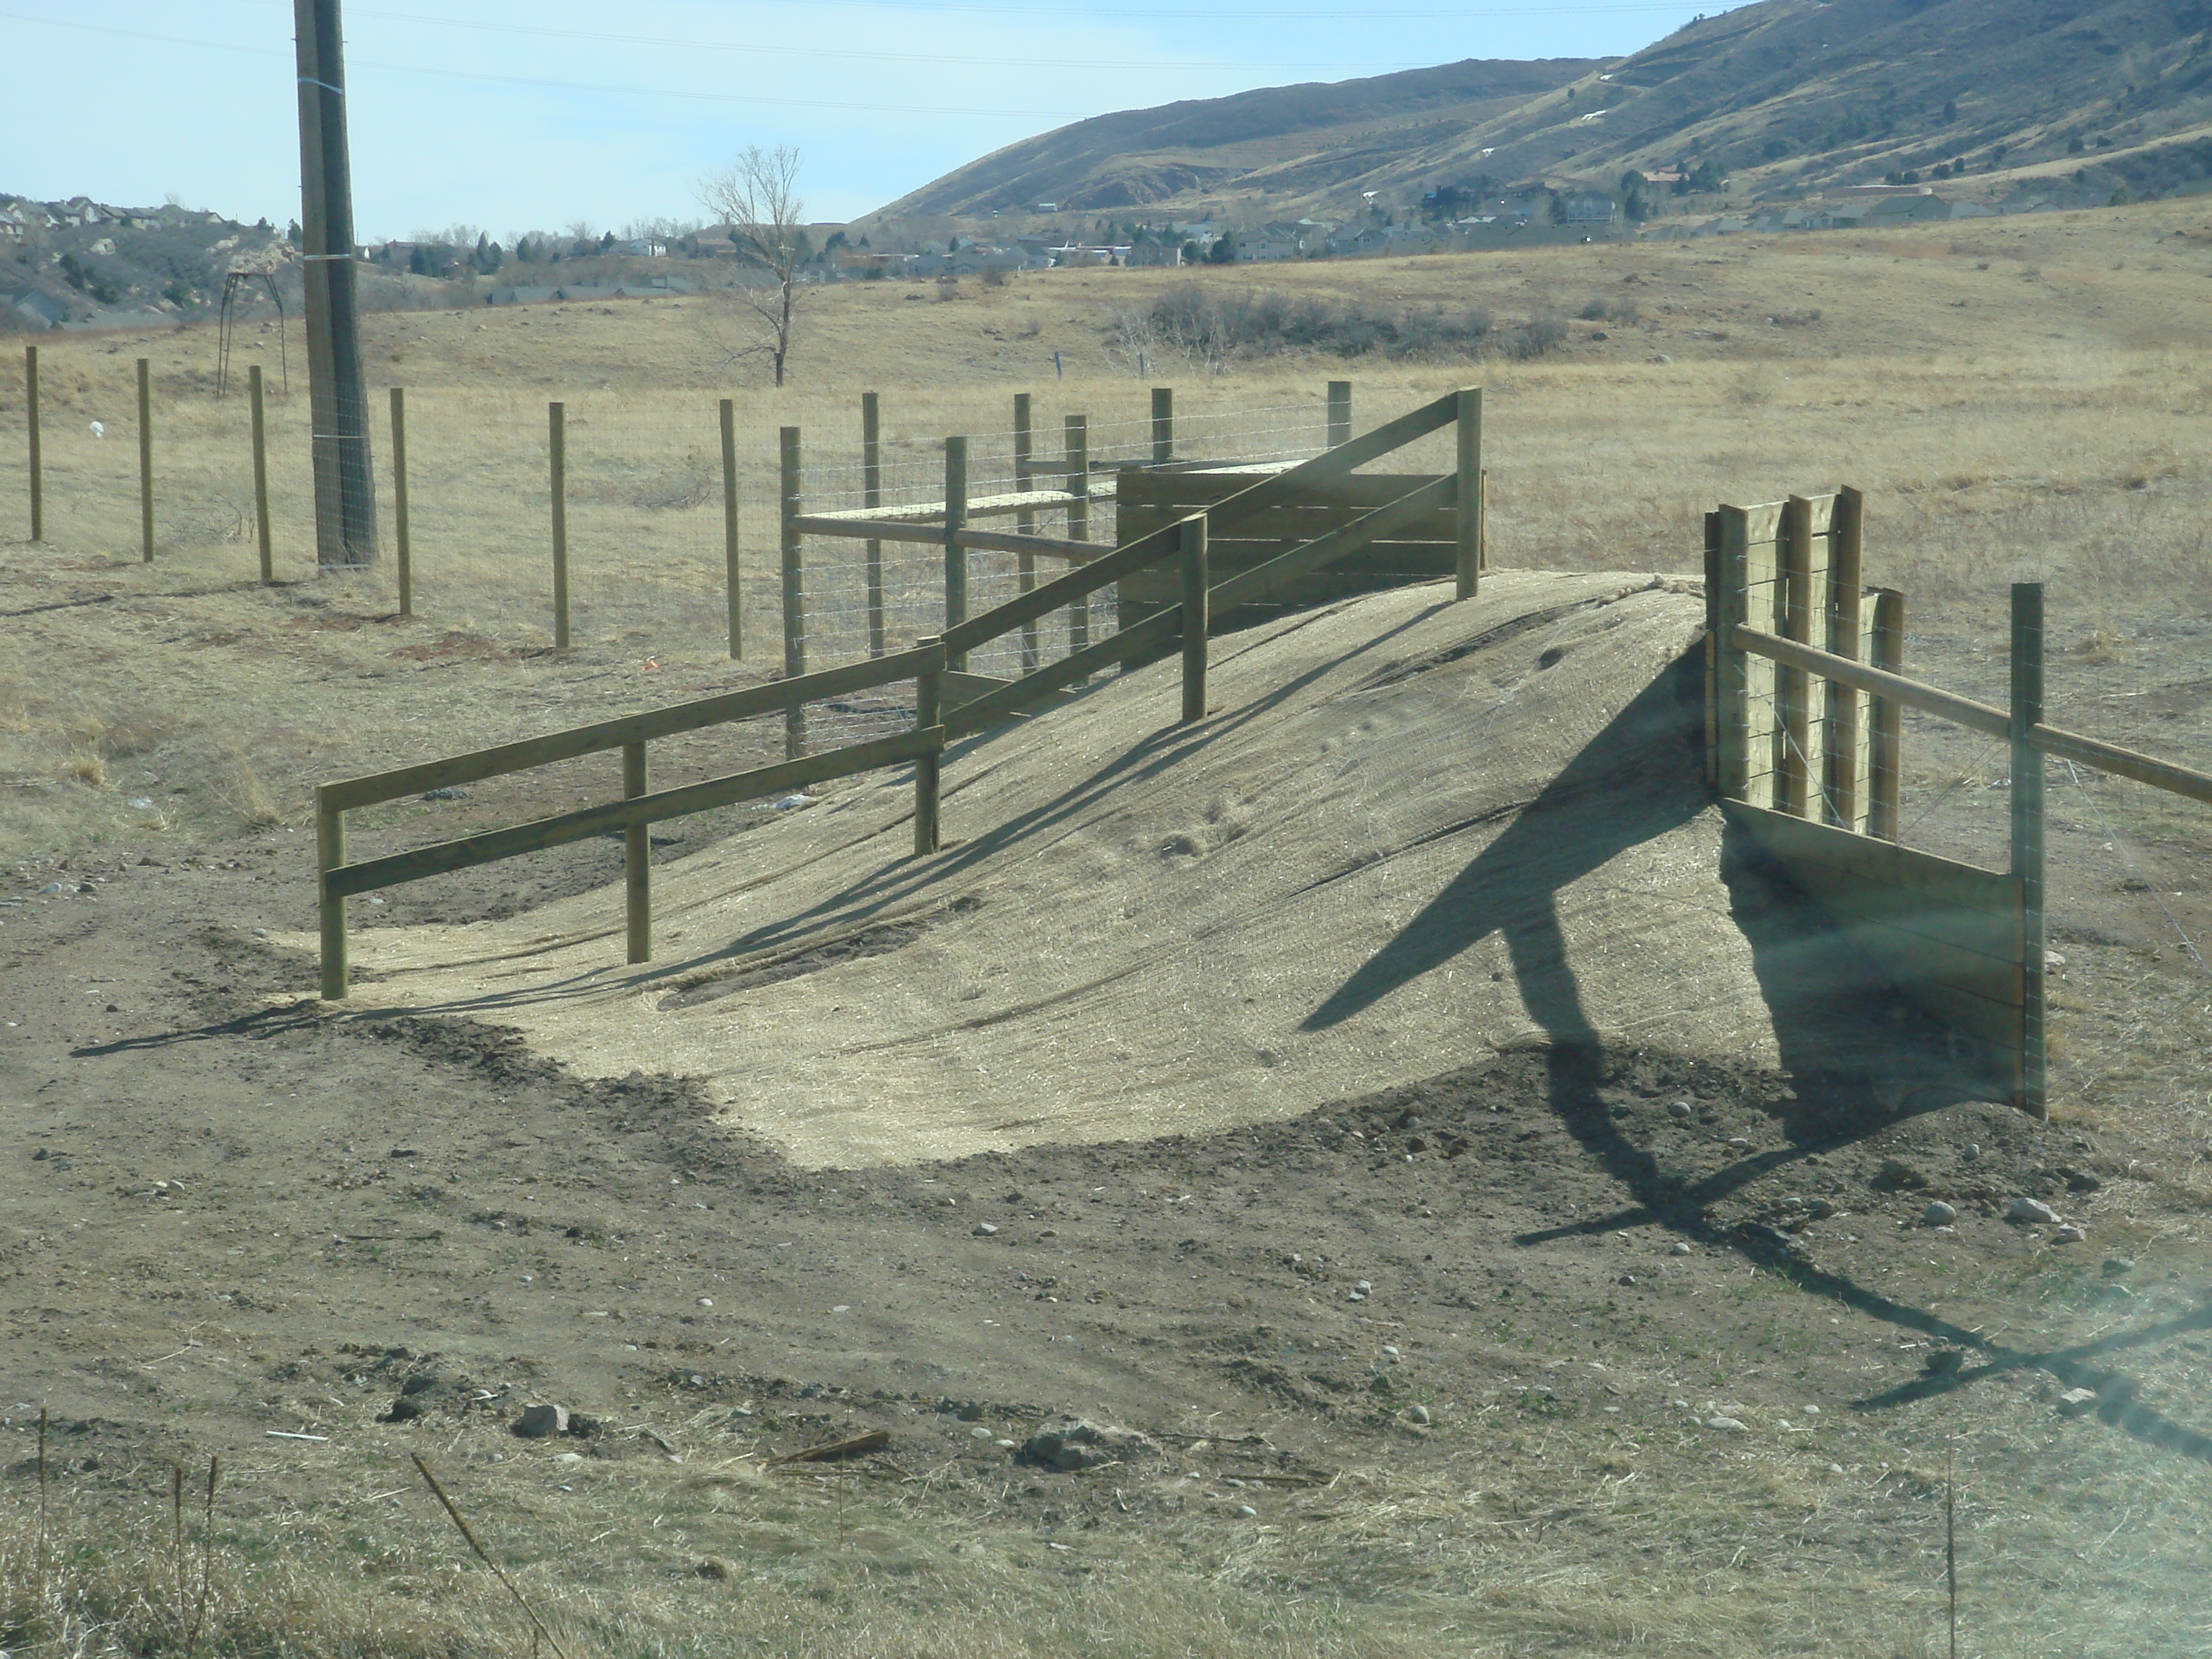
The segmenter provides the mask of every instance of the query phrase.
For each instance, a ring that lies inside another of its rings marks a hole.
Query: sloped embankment
[[[1177,730],[1172,661],[1103,684],[1070,706],[947,759],[946,848],[914,860],[902,775],[859,787],[656,873],[659,959],[646,972],[620,964],[618,890],[586,895],[497,923],[373,931],[358,939],[361,1010],[404,1006],[497,1021],[586,1077],[675,1072],[700,1078],[731,1121],[812,1166],[903,1162],[1032,1144],[1149,1137],[1268,1120],[1472,1063],[1516,1044],[1590,1036],[1755,1066],[1804,1064],[1777,1028],[1778,983],[1806,979],[1787,932],[1744,921],[1724,872],[1723,826],[1698,777],[1699,598],[1651,577],[1506,572],[1462,605],[1436,586],[1371,596],[1218,642],[1210,720]]]

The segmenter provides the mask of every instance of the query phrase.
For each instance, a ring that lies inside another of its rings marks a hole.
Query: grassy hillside
[[[1563,58],[1529,63],[1475,60],[1339,83],[1308,83],[1097,117],[1006,147],[955,171],[882,210],[885,216],[976,216],[1026,210],[1048,200],[1067,211],[1103,210],[1201,198],[1220,191],[1306,193],[1331,191],[1389,163],[1410,148],[1448,143],[1528,101],[1604,68],[1602,60]]]
[[[2140,0],[1765,0],[1695,22],[1620,62],[1462,64],[1332,86],[1304,86],[1099,118],[996,152],[904,198],[895,211],[973,212],[1054,199],[1064,207],[1196,210],[1231,204],[1267,213],[1352,212],[1366,191],[1402,206],[1434,185],[1543,177],[1610,185],[1626,171],[1691,158],[1714,162],[1735,178],[1738,194],[1790,194],[1900,173],[1962,177],[1976,192],[2001,194],[2024,180],[2058,181],[2099,202],[2123,186],[2137,196],[2197,188],[2212,168],[2212,5]]]
[[[570,1659],[1151,1659],[1943,1655],[1947,1498],[1954,1484],[1960,1652],[2130,1658],[2203,1652],[2212,1308],[2206,1053],[2207,816],[2195,805],[2055,769],[2051,790],[2053,1118],[1853,1093],[1850,1077],[1683,1063],[1663,1018],[1600,1070],[1573,1051],[1441,1044],[1433,1079],[1273,1127],[868,1169],[811,1170],[721,1124],[690,1078],[579,1076],[515,1036],[496,1002],[465,1018],[392,1015],[365,975],[348,1017],[309,1005],[315,782],[757,682],[772,670],[776,428],[802,425],[811,468],[855,442],[860,390],[879,390],[895,467],[938,468],[945,433],[1004,434],[1012,392],[1097,421],[1142,420],[1155,383],[1186,413],[1277,410],[1348,374],[1362,428],[1456,383],[1484,384],[1496,598],[1566,570],[1696,574],[1705,508],[1854,482],[1869,491],[1869,576],[1910,595],[1911,669],[1971,696],[2002,701],[2004,583],[2047,578],[2053,720],[2203,767],[2212,763],[2207,215],[2177,203],[1867,234],[1601,246],[1274,268],[1261,282],[1348,307],[1482,306],[1502,322],[1607,306],[1540,357],[1352,359],[1261,340],[1210,361],[1130,356],[1131,331],[1188,275],[1071,270],[991,289],[859,283],[821,294],[791,387],[733,383],[696,300],[375,315],[366,325],[372,383],[410,386],[417,615],[398,617],[386,579],[314,576],[304,501],[304,392],[276,399],[279,583],[261,587],[232,501],[246,499],[243,410],[210,399],[211,327],[46,341],[49,539],[24,542],[21,383],[0,374],[0,1105],[12,1137],[0,1181],[0,1625],[9,1652],[274,1659],[507,1659],[550,1652],[409,1461],[417,1452]],[[471,609],[455,572],[514,545],[536,603],[545,574],[544,399],[569,399],[575,580],[612,580],[684,500],[592,465],[623,416],[711,447],[720,395],[738,399],[753,654],[666,649],[670,618],[549,649],[541,613]],[[1995,864],[2005,840],[2004,744],[1913,720],[1903,758],[1910,844]],[[598,889],[622,867],[605,840],[362,902],[357,928],[483,920]],[[1590,673],[1599,639],[1534,625],[1486,664],[1378,635],[1341,672],[1463,676],[1471,744],[1540,677]],[[950,763],[947,827],[977,886],[1013,879],[1067,824],[1057,809],[1007,842],[988,749]],[[744,884],[787,868],[795,838],[850,822],[859,781],[800,818],[734,809],[653,840],[671,894],[694,851],[742,830]],[[357,837],[551,814],[619,787],[605,756],[506,792],[398,805]],[[1027,1436],[1063,1412],[1143,1429],[1159,1450],[1075,1474],[1015,1462]],[[1319,764],[1396,809],[1389,714],[1362,690]],[[161,544],[140,563],[130,411],[135,356],[155,362]],[[1201,732],[1095,751],[1117,781],[1281,720],[1273,702],[1220,708]],[[781,754],[773,727],[653,746],[656,787]],[[881,1027],[847,990],[897,957],[817,963],[816,1000],[866,1043]],[[972,980],[978,1020],[1033,988],[1036,948],[1020,940]],[[1245,809],[1231,790],[1192,796],[1188,834],[1213,858]],[[1190,856],[1112,823],[1070,846],[1088,860]],[[2088,1231],[2081,1243],[2000,1218],[2014,1194],[2039,1195]],[[742,988],[727,997],[733,1053],[785,1041]],[[782,1464],[784,1454],[879,1427],[890,1444],[854,1461]],[[520,1439],[508,1425],[541,1400],[574,1412],[568,1436]],[[1391,894],[1357,920],[1382,943],[1418,905]],[[1745,888],[1744,925],[1786,943],[1790,918]],[[1198,273],[1212,296],[1250,289],[1248,270]]]

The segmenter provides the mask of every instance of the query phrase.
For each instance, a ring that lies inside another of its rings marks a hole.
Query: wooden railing
[[[926,793],[929,850],[935,848],[936,760],[945,734],[930,714],[939,703],[945,658],[941,646],[928,642],[897,655],[321,787],[316,799],[319,869],[321,994],[330,1000],[347,995],[346,899],[358,894],[618,831],[624,835],[628,960],[651,959],[649,831],[652,823],[908,761],[929,762],[917,767],[917,842],[921,839]],[[346,811],[615,749],[622,750],[623,799],[357,863],[346,861]],[[649,792],[647,744],[652,739],[785,711],[810,702],[908,679],[917,680],[918,726],[913,732],[655,793]]]
[[[906,652],[725,695],[320,787],[317,794],[322,996],[335,1000],[347,996],[346,900],[350,896],[617,831],[624,835],[628,960],[651,959],[649,825],[668,819],[906,762],[915,763],[915,851],[921,855],[939,850],[941,754],[951,740],[1000,725],[1096,673],[1180,639],[1182,723],[1205,718],[1209,619],[1215,608],[1243,604],[1449,506],[1466,520],[1480,501],[1466,477],[1480,453],[1464,436],[1480,414],[1480,392],[1456,392],[1253,485],[1210,508],[1092,559]],[[347,861],[345,813],[352,810],[617,748],[623,752],[623,799],[353,864]],[[917,683],[915,731],[651,793],[646,747],[651,739],[780,712],[789,715],[811,702],[912,678]],[[1208,581],[1208,521],[1229,522],[1279,506],[1313,483],[1334,478],[1455,422],[1462,433],[1460,468],[1216,586]],[[1131,574],[1179,561],[1182,602],[1012,681],[965,673],[966,654]],[[1479,533],[1463,532],[1457,596],[1471,597],[1480,579]],[[1045,544],[1050,538],[994,534],[993,544]],[[890,538],[896,521],[871,520],[863,532]]]

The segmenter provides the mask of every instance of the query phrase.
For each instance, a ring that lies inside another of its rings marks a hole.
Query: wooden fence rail
[[[942,645],[931,641],[896,655],[321,787],[317,795],[322,996],[336,1000],[347,995],[345,899],[356,894],[617,831],[626,836],[626,884],[630,961],[647,961],[650,954],[649,866],[639,851],[650,823],[937,753],[945,738],[934,721],[912,732],[653,793],[647,791],[644,744],[653,738],[791,710],[806,702],[915,678],[919,683],[918,707],[933,706],[945,662]],[[347,862],[345,813],[351,810],[616,749],[623,750],[625,799],[613,805],[582,810],[355,864]]]

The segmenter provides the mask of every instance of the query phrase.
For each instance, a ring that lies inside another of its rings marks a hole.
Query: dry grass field
[[[2209,818],[2191,804],[2054,771],[2051,841],[2058,1025],[2051,1125],[1975,1106],[1891,1122],[1874,1107],[1808,1129],[1776,1080],[1633,1062],[1602,1082],[1625,1125],[1685,1099],[1719,1158],[1774,1159],[1696,1217],[1578,1231],[1625,1202],[1520,1057],[1267,1131],[860,1173],[805,1172],[708,1127],[682,1079],[582,1084],[467,1023],[319,1019],[307,960],[264,937],[311,924],[313,783],[762,678],[775,652],[775,429],[801,426],[823,501],[848,501],[861,391],[881,392],[896,489],[927,494],[949,431],[1000,456],[1013,392],[1133,441],[1152,385],[1172,385],[1193,442],[1295,452],[1317,441],[1323,382],[1350,377],[1362,428],[1457,384],[1484,385],[1496,564],[1696,574],[1705,510],[1853,483],[1869,492],[1869,577],[1910,595],[1909,662],[1941,684],[2002,701],[2006,583],[2050,584],[2052,720],[2212,769],[2212,211],[2183,203],[1893,233],[1613,246],[1199,273],[1207,285],[1566,321],[1561,348],[1534,359],[1171,358],[1139,320],[1175,273],[1051,272],[998,288],[856,284],[819,294],[785,392],[737,366],[704,300],[370,318],[369,376],[409,390],[418,614],[396,618],[388,577],[318,578],[307,544],[301,341],[275,420],[279,584],[254,586],[242,403],[214,401],[212,332],[45,339],[48,539],[26,542],[20,385],[0,370],[0,1649],[28,1654],[464,1655],[551,1652],[425,1492],[407,1456],[421,1451],[568,1655],[1921,1655],[1943,1652],[1944,1472],[1957,1474],[1962,1653],[2178,1656],[2204,1651],[2212,1351]],[[1915,725],[1906,744],[1908,841],[1994,864],[2003,845],[2002,746]],[[2087,1244],[2054,1248],[1979,1217],[1939,1245],[1889,1158],[1954,1191],[2087,1176]],[[392,895],[392,918],[501,914],[612,878],[616,854],[597,845]],[[569,404],[579,645],[555,653],[544,608],[544,402]],[[1073,1478],[1013,1466],[1006,1447],[1063,1409],[1147,1429],[1161,1456]],[[714,399],[738,402],[750,625],[743,663],[721,651]],[[1747,1253],[1732,1229],[1799,1194],[1829,1195],[1817,1267]],[[131,362],[155,366],[161,544],[138,562]],[[471,804],[490,815],[602,799],[607,770],[581,763]],[[775,742],[752,727],[655,750],[657,783],[727,769]],[[588,1438],[517,1441],[503,1425],[535,1398],[562,1398],[599,1421]],[[777,1455],[878,1425],[894,1434],[883,1458],[774,1468]],[[1476,1148],[1453,1164],[1398,1151],[1413,1111]],[[756,822],[743,807],[670,827],[670,857]],[[1006,1252],[1048,1224],[1079,1266]],[[410,1377],[434,1404],[418,1421],[383,1419]],[[843,1318],[853,1304],[901,1310],[897,1337]],[[208,1539],[199,1508],[210,1454],[222,1463]],[[1029,1336],[1070,1320],[1064,1353]]]

